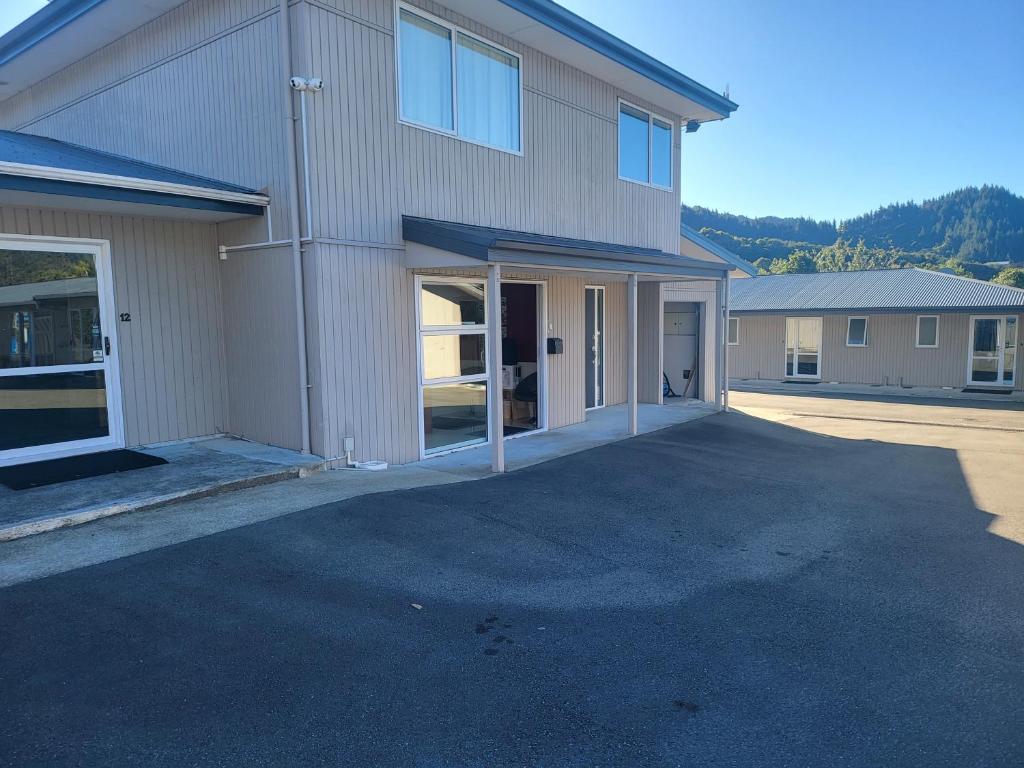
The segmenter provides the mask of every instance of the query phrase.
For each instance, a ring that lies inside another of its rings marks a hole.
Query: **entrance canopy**
[[[480,267],[489,263],[603,273],[636,274],[642,279],[653,280],[704,279],[722,281],[730,269],[729,265],[685,257],[655,249],[529,233],[407,216],[403,216],[403,238],[406,242],[407,266],[414,268]]]
[[[0,131],[0,205],[59,208],[136,215],[184,217],[182,208],[188,210],[187,219],[217,221],[248,216],[262,216],[270,201],[268,196],[244,187],[44,137],[12,131]]]

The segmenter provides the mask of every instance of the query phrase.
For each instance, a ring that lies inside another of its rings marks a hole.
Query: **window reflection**
[[[94,257],[89,254],[8,250],[0,250],[0,368],[14,368],[92,363],[103,361],[102,334]]]
[[[423,327],[483,325],[485,321],[484,304],[484,287],[482,283],[446,283],[424,283],[421,292],[421,322]]]

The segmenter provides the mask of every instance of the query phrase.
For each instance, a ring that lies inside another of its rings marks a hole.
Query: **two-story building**
[[[730,115],[737,105],[548,0],[146,0],[55,0],[0,41],[0,464],[225,433],[336,459],[345,455],[401,463],[489,441],[494,469],[503,469],[503,438],[584,422],[590,409],[624,404],[628,428],[635,433],[638,402],[662,402],[665,301],[697,298],[712,335],[702,349],[700,397],[720,403],[724,384],[721,322],[729,265],[679,254],[680,157],[687,132]]]

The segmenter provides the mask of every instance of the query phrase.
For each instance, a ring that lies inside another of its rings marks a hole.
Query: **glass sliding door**
[[[109,262],[105,245],[95,241],[49,240],[0,235],[0,466],[117,447],[122,444],[116,370],[112,364],[112,292],[109,280]]]
[[[605,403],[604,391],[605,365],[605,290],[603,286],[587,286],[585,290],[585,399],[585,409],[602,408]]]
[[[420,362],[421,457],[487,442],[488,438],[487,359],[486,348],[485,282],[477,279],[451,279],[422,277],[417,280],[417,308]]]
[[[1018,345],[1018,316],[977,316],[971,318],[971,340],[969,352],[968,383],[1005,387],[1012,387],[1015,382],[1016,357]]]
[[[786,378],[820,379],[820,360],[822,325],[822,317],[786,318]]]

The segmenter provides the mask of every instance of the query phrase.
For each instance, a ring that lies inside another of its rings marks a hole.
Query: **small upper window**
[[[934,348],[938,346],[938,316],[918,316],[917,321],[916,346],[920,348]]]
[[[437,19],[430,19],[401,6],[399,13],[398,65],[399,69],[400,115],[403,120],[496,148],[519,152],[521,147],[520,92],[520,61],[519,57]]]
[[[728,345],[739,345],[739,318],[735,317],[729,317],[728,336]]]
[[[673,170],[672,151],[673,123],[621,101],[619,107],[619,178],[668,189],[672,188]]]
[[[864,317],[851,317],[848,321],[847,346],[856,347],[866,347],[868,342],[867,329],[868,320]]]

